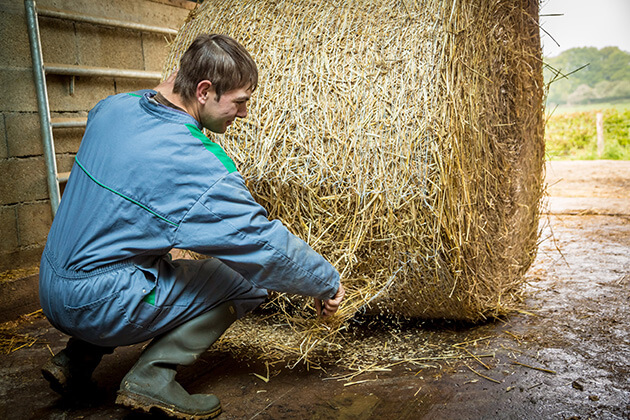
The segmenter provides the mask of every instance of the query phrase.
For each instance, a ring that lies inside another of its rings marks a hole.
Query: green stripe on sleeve
[[[115,194],[125,199],[147,211],[162,220],[174,226],[179,227],[177,223],[173,222],[158,214],[144,205],[129,197],[103,184],[94,178],[83,166],[75,155],[75,161],[77,164],[90,179],[98,185]]]
[[[193,136],[201,141],[206,149],[215,155],[228,171],[230,173],[238,171],[235,164],[232,160],[219,145],[213,142],[206,136],[203,133],[198,127],[192,124],[185,124],[188,129]]]

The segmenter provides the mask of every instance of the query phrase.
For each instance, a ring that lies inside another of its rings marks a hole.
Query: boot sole
[[[61,395],[65,395],[68,391],[67,383],[67,379],[62,369],[51,362],[48,362],[42,367],[41,372],[43,376],[49,383],[51,389]]]
[[[133,410],[149,413],[154,409],[159,410],[170,417],[187,420],[201,420],[212,419],[218,416],[222,412],[222,408],[219,406],[216,410],[209,413],[202,414],[194,413],[186,413],[178,410],[173,406],[167,405],[149,397],[127,391],[119,391],[115,403],[127,407]]]

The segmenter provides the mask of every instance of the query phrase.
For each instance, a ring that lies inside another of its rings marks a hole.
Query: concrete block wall
[[[38,264],[52,219],[48,191],[30,49],[23,0],[0,0],[0,139],[0,272],[31,267]],[[160,71],[168,52],[169,36],[101,26],[40,16],[39,22],[44,62],[66,64],[155,71]],[[179,0],[39,0],[37,7],[63,10],[75,13],[178,29],[195,6],[195,2]],[[103,77],[76,77],[73,95],[70,90],[70,76],[47,75],[47,87],[52,117],[84,117],[99,100],[116,93],[152,87],[157,81],[122,79]],[[53,130],[57,165],[60,172],[69,171],[81,140],[83,129],[66,128]]]

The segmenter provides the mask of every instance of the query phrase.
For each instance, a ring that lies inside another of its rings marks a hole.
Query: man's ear
[[[212,84],[209,80],[203,80],[198,83],[196,91],[196,98],[199,103],[205,105],[207,101],[214,98],[215,92],[214,88]]]

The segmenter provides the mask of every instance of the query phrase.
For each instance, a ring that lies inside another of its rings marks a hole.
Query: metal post
[[[41,42],[37,17],[36,5],[34,0],[25,0],[25,7],[32,59],[34,80],[36,89],[44,154],[47,170],[47,180],[53,218],[55,216],[60,200],[60,192],[59,185],[57,181],[57,168],[53,140],[52,127],[50,121],[50,113],[41,46]]]
[[[121,77],[142,79],[159,80],[161,77],[161,72],[127,69],[120,69],[101,67],[96,67],[76,65],[71,65],[51,63],[44,66],[44,70],[46,74],[50,74],[74,76],[92,76],[115,77]]]
[[[81,15],[66,11],[42,8],[39,8],[39,16],[44,16],[93,24],[98,25],[114,27],[139,31],[148,32],[170,35],[177,35],[178,30],[174,29],[148,25],[137,23],[85,15]]]

